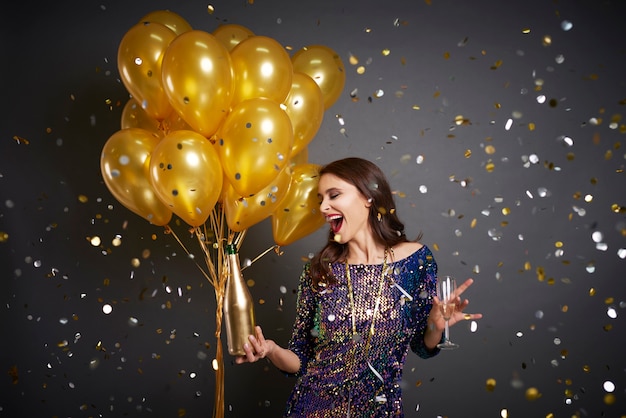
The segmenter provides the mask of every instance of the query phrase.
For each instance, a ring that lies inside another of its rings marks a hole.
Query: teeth
[[[326,217],[326,221],[330,224],[332,230],[336,233],[339,231],[343,222],[343,217],[340,215],[330,215]]]
[[[329,215],[331,216],[327,216],[326,219],[327,222],[331,222],[335,220],[341,219],[343,217],[339,215]]]

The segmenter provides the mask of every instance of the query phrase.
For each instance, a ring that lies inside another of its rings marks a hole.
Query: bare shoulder
[[[403,259],[408,257],[423,247],[422,243],[412,241],[408,241],[400,243],[393,247],[393,258],[395,261]]]

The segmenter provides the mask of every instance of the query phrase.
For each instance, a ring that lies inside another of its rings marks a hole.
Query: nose
[[[320,212],[323,213],[327,212],[329,209],[327,202],[325,198],[320,198],[320,205],[319,203]]]

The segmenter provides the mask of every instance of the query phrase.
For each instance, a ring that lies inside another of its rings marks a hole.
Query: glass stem
[[[449,323],[446,319],[445,323],[444,338],[447,343],[449,340]]]

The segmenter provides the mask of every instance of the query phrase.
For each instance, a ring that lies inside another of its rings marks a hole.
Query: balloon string
[[[251,264],[246,265],[241,268],[241,271],[245,270],[248,267],[271,251],[273,250],[275,251],[280,247],[277,245],[273,245],[260,254],[249,263]]]
[[[165,225],[165,227],[166,233],[172,235],[179,244],[181,246],[188,256],[191,256],[191,254],[175,232],[169,225]],[[208,273],[194,260],[194,262],[205,278],[213,285],[213,281]]]

